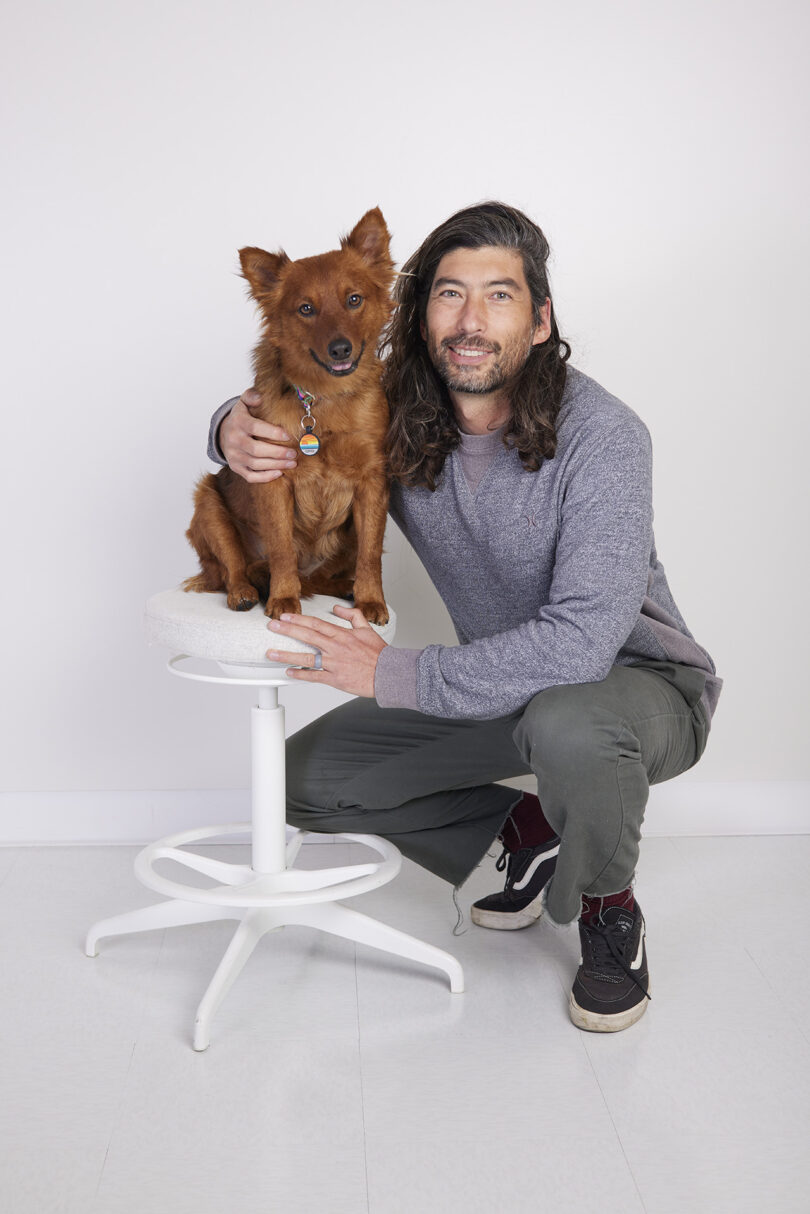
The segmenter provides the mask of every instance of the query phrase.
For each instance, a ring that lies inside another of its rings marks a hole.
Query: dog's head
[[[340,380],[346,380],[346,390],[351,391],[373,372],[379,334],[390,315],[392,304],[390,293],[394,268],[389,252],[390,237],[383,215],[377,207],[367,212],[347,237],[341,240],[341,249],[293,262],[283,251],[273,254],[257,248],[243,248],[239,254],[244,276],[264,318],[264,343],[270,343],[279,353],[282,371],[291,382],[313,393],[333,394],[341,391]]]

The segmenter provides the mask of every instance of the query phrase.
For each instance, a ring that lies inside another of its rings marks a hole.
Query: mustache
[[[441,343],[441,349],[447,349],[453,346],[460,346],[466,349],[479,350],[499,354],[502,348],[498,342],[486,343],[479,340],[469,338],[464,335],[457,335],[452,337],[443,339]]]

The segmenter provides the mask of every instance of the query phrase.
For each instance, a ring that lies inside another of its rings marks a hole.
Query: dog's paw
[[[227,605],[231,610],[238,611],[248,611],[258,603],[259,599],[258,591],[252,585],[246,584],[231,589],[227,595]]]
[[[368,622],[379,625],[383,625],[389,622],[389,614],[386,606],[384,602],[377,600],[356,600],[354,606],[361,611]]]
[[[273,619],[279,619],[283,613],[294,614],[301,614],[301,608],[300,599],[291,597],[285,597],[281,598],[273,598],[269,599],[264,614]]]

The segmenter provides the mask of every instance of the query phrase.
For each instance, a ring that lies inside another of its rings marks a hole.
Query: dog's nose
[[[350,356],[352,349],[352,345],[350,341],[343,337],[339,337],[328,344],[328,354],[331,359],[337,362],[344,361]]]

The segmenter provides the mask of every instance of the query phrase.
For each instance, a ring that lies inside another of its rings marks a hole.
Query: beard
[[[526,333],[509,338],[504,344],[470,339],[460,335],[438,341],[428,331],[426,337],[428,353],[435,370],[448,389],[460,393],[484,395],[497,391],[509,385],[519,374],[525,366],[531,353],[533,329],[529,329]],[[450,346],[491,351],[493,358],[484,366],[460,366],[450,361]]]

